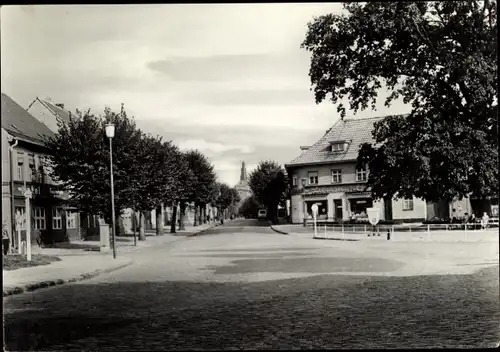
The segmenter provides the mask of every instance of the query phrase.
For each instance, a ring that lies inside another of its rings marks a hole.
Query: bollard
[[[390,240],[391,236],[390,234],[390,230],[388,228],[387,233],[387,240]]]

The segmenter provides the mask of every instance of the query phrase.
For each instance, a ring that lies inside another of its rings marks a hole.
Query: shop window
[[[339,169],[335,170],[332,170],[332,183],[342,183],[342,171]]]
[[[356,169],[356,181],[366,181],[367,179],[367,173],[365,168],[360,168],[362,169]]]
[[[45,230],[46,228],[46,219],[45,208],[41,207],[35,207],[34,210],[34,228],[37,230]]]
[[[310,185],[317,184],[318,184],[318,173],[316,172],[310,172],[308,173],[309,183]]]
[[[20,230],[26,230],[26,224],[25,207],[15,207],[15,212],[16,228],[17,230],[18,223],[20,226]]]
[[[404,199],[403,202],[403,210],[413,210],[413,199]]]
[[[306,209],[308,216],[312,218],[313,215],[312,210],[312,206],[315,204],[319,205],[318,206],[318,218],[321,219],[327,218],[328,210],[328,204],[326,199],[324,200],[310,201],[306,201]]]
[[[370,198],[362,198],[358,199],[349,199],[350,203],[351,217],[351,219],[365,220],[369,218],[368,217],[367,209],[373,207],[373,200]]]
[[[53,229],[62,229],[62,219],[63,209],[60,207],[55,207],[51,210],[53,210],[52,215],[53,215],[52,220]]]
[[[72,229],[76,228],[76,211],[72,210],[66,212],[66,224],[67,228]]]

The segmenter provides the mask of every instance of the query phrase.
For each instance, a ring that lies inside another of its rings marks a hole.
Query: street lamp
[[[115,229],[115,217],[114,196],[114,192],[113,169],[112,146],[112,139],[115,134],[115,125],[111,123],[107,123],[105,127],[106,136],[109,138],[110,166],[110,172],[111,192],[111,196],[112,218],[112,238],[113,254],[113,258],[116,258],[116,252]]]

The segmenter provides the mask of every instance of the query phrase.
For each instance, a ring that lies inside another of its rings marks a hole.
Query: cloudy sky
[[[308,77],[309,54],[299,47],[305,35],[308,21],[319,15],[341,11],[341,4],[277,4],[219,4],[80,6],[1,6],[1,90],[26,108],[36,96],[65,104],[70,110],[89,108],[101,112],[106,104],[118,110],[122,101],[141,129],[173,141],[183,149],[198,149],[210,158],[221,181],[233,185],[238,182],[241,162],[245,161],[250,172],[260,160],[272,159],[284,164],[300,154],[299,145],[311,145],[339,118],[332,103],[315,104]],[[395,104],[389,109],[384,107],[381,99],[377,110],[358,113],[355,117],[370,117],[409,111],[402,103]]]

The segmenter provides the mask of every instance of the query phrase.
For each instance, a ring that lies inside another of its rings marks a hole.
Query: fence
[[[328,238],[335,234],[335,237],[340,237],[348,239],[350,235],[366,235],[367,237],[373,234],[384,236],[389,232],[393,238],[395,233],[399,233],[403,232],[409,234],[416,233],[423,237],[425,233],[430,240],[431,232],[442,234],[451,234],[460,231],[460,234],[464,234],[466,240],[467,235],[484,231],[480,223],[468,223],[466,224],[409,224],[387,225],[379,225],[375,226],[363,224],[317,224],[317,237],[323,237]],[[487,223],[487,228],[498,228],[498,220]],[[313,225],[311,225],[311,233],[313,230]]]

